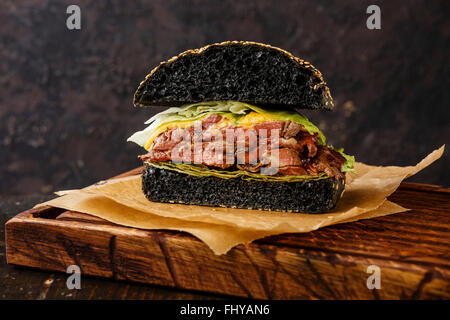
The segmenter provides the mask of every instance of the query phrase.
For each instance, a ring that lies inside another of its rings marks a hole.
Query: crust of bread
[[[311,89],[315,91],[322,86],[325,90],[326,96],[325,109],[330,109],[335,105],[329,89],[324,80],[321,72],[310,63],[298,57],[295,57],[292,53],[277,47],[261,43],[249,41],[225,41],[225,42],[210,44],[197,49],[191,49],[183,52],[178,55],[173,57],[166,61],[162,62],[151,71],[140,84],[134,96],[133,103],[137,106],[146,107],[146,105],[140,103],[137,98],[138,93],[143,89],[146,81],[159,69],[163,66],[173,62],[182,57],[190,55],[200,55],[209,48],[214,47],[234,45],[253,46],[257,46],[276,50],[285,55],[300,66],[312,70],[314,76],[318,78],[320,82],[316,83]]]

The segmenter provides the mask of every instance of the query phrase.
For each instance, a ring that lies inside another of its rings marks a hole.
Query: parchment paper
[[[348,222],[396,213],[408,210],[385,199],[397,189],[402,180],[418,172],[442,156],[445,145],[434,151],[415,166],[399,167],[395,166],[379,167],[355,163],[356,174],[350,174],[342,197],[333,211],[323,214],[305,214],[255,210],[224,208],[151,202],[147,200],[141,190],[141,179],[139,175],[100,182],[80,190],[70,190],[57,192],[60,197],[35,206],[47,205],[90,214],[121,225],[145,229],[168,229],[188,232],[204,242],[217,254],[224,254],[234,246],[271,235],[296,232],[308,232],[329,225]]]

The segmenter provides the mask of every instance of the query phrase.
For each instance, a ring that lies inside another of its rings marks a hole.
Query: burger
[[[334,104],[329,90],[320,72],[313,65],[277,47],[253,42],[232,41],[208,45],[199,49],[186,51],[154,68],[140,84],[134,96],[134,105],[144,107],[168,107],[165,111],[158,113],[148,120],[146,128],[133,134],[128,140],[145,148],[148,152],[138,157],[143,161],[142,190],[150,201],[171,203],[305,213],[322,213],[333,209],[344,191],[346,173],[353,171],[354,157],[346,155],[343,151],[327,144],[326,139],[322,132],[301,113],[302,109],[331,110]]]

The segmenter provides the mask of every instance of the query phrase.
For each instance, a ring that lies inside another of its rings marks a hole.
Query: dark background
[[[279,46],[312,63],[323,73],[337,104],[333,112],[316,111],[306,113],[324,132],[331,144],[344,147],[347,153],[355,155],[358,161],[380,165],[414,165],[431,151],[450,141],[449,110],[449,61],[450,10],[448,1],[282,1],[278,0],[240,1],[33,1],[1,0],[0,8],[0,194],[48,193],[60,189],[81,187],[141,165],[136,156],[144,150],[124,140],[135,131],[141,128],[154,111],[132,107],[132,96],[139,83],[154,66],[184,50],[227,40],[251,40]],[[449,154],[447,150],[441,160],[409,180],[450,187]],[[82,29],[73,31],[66,29],[66,7],[70,4],[80,5],[82,15]],[[377,3],[381,8],[382,30],[366,29],[366,7]]]

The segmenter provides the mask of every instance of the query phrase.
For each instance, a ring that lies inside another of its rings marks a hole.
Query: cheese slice
[[[178,128],[187,128],[193,126],[195,121],[201,121],[205,116],[195,120],[177,121],[170,122],[161,124],[161,125],[154,130],[144,147],[147,150],[149,150],[155,138],[159,136],[162,133],[171,129]]]

